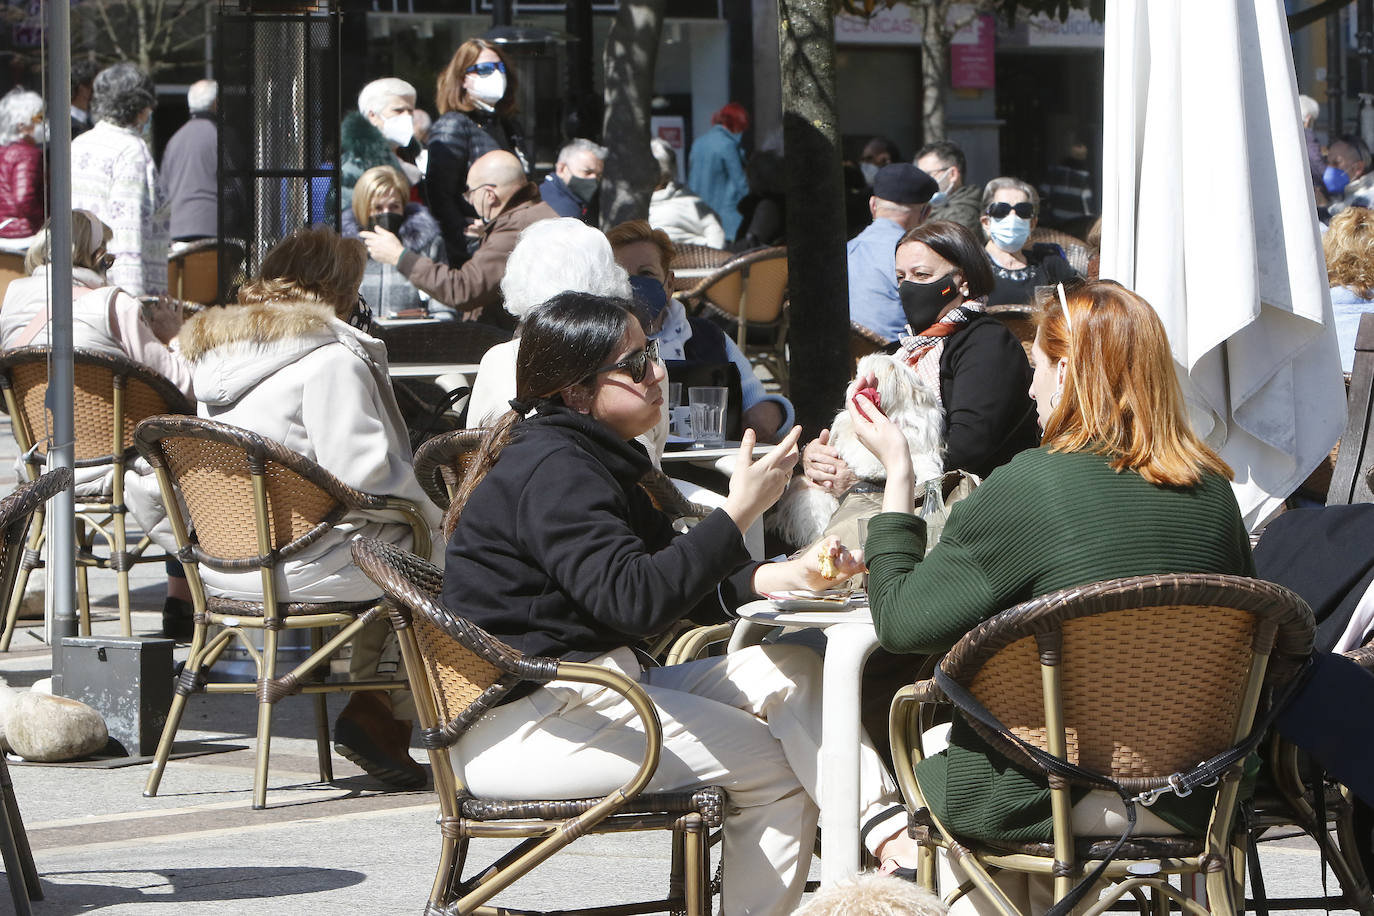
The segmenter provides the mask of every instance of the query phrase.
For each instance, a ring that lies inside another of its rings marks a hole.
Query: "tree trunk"
[[[658,179],[658,167],[649,147],[649,119],[656,60],[666,0],[623,0],[611,27],[604,51],[605,93],[605,111],[603,123],[603,141],[608,151],[599,197],[602,229],[607,229],[626,220],[647,218],[650,195]]]
[[[807,436],[815,436],[839,408],[850,372],[845,223],[840,143],[835,102],[834,22],[830,0],[779,0],[779,31],[783,102],[783,129],[787,166],[787,230],[791,311],[789,353],[792,399]]]
[[[922,80],[922,144],[928,144],[945,138],[945,92],[949,79],[949,68],[951,36],[947,26],[947,3],[939,0],[931,0],[921,6],[922,18],[921,58]]]

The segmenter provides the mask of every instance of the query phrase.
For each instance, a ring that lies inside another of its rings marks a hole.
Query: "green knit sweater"
[[[1194,572],[1255,575],[1246,532],[1228,480],[1211,473],[1193,488],[1158,488],[1132,472],[1114,472],[1104,457],[1088,453],[1052,453],[1044,449],[1027,450],[993,473],[972,495],[952,509],[939,545],[924,560],[925,525],[913,515],[886,512],[870,521],[865,548],[870,573],[869,596],[878,636],[884,648],[900,653],[941,653],[981,621],[1022,601],[1063,588],[1123,576]],[[1044,782],[991,749],[957,716],[948,752],[923,761],[916,773],[934,814],[962,837],[981,840],[1046,841],[1052,837],[1048,790]],[[1157,804],[1152,811],[1189,833],[1202,832],[1211,800],[1197,794],[1183,802]]]

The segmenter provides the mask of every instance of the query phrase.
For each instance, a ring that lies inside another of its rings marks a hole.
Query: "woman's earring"
[[[1049,401],[1050,409],[1054,411],[1058,407],[1062,397],[1062,388],[1053,393]]]

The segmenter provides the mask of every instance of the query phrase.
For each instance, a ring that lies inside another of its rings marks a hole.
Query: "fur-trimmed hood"
[[[262,380],[317,348],[338,343],[351,351],[384,380],[387,374],[385,344],[340,321],[329,306],[317,303],[290,301],[214,307],[195,316],[184,325],[180,335],[183,356],[192,363],[197,396],[202,403],[222,405],[232,403]]]

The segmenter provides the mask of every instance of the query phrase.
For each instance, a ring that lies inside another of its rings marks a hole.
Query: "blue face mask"
[[[1345,171],[1328,164],[1323,175],[1323,183],[1328,192],[1335,194],[1341,194],[1351,179]]]
[[[668,301],[667,294],[661,282],[652,276],[638,275],[629,278],[636,303],[644,309],[648,316],[649,322],[656,320],[659,315],[667,305]]]
[[[991,219],[988,229],[989,235],[997,246],[1005,251],[1013,253],[1021,251],[1026,243],[1031,229],[1030,221],[1011,213],[1001,219]]]

